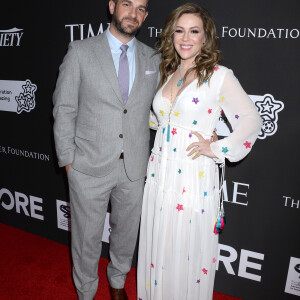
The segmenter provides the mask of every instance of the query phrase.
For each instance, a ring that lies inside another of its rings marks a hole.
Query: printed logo
[[[289,266],[287,278],[286,282],[285,293],[294,294],[292,295],[300,296],[300,258],[291,257]]]
[[[20,46],[21,37],[23,36],[23,29],[19,29],[15,27],[14,28],[6,30],[1,30],[0,28],[0,47],[7,47]]]
[[[63,230],[70,231],[71,229],[71,222],[70,207],[70,203],[68,202],[63,201],[59,200],[56,200],[57,208],[57,226],[58,228]]]
[[[92,24],[69,24],[65,25],[65,29],[69,30],[70,36],[70,42],[74,41],[75,40],[82,40],[86,38],[93,37],[93,36],[102,34],[104,31],[103,23],[100,23],[99,27],[95,31],[95,26],[93,30]],[[107,23],[107,29],[110,25],[110,23]]]
[[[264,139],[268,136],[274,135],[276,132],[278,127],[277,125],[279,112],[284,109],[284,103],[281,101],[273,99],[275,98],[270,94],[265,94],[264,96],[254,95],[249,95],[250,99],[254,102],[263,121],[263,125],[260,133],[258,137],[260,139]],[[227,116],[222,115],[219,120],[217,124],[217,131],[218,135],[223,136],[228,136],[232,130],[232,129],[226,117]]]
[[[32,82],[28,79],[25,81],[16,81],[0,80],[0,110],[5,111],[15,112],[19,114],[23,111],[29,112],[35,108],[36,104],[35,97],[35,93],[37,89],[37,85],[30,83]]]
[[[48,154],[41,153],[27,150],[23,149],[14,148],[9,146],[0,145],[0,154],[11,155],[23,157],[33,159],[44,161],[50,161],[50,155]]]
[[[222,26],[222,32],[221,37],[224,38],[253,38],[264,39],[262,38],[271,39],[295,39],[299,38],[300,32],[297,28],[290,29],[286,28],[237,28],[226,26]]]

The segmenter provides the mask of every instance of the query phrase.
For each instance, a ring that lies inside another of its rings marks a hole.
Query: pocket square
[[[150,75],[155,73],[158,71],[153,70],[155,71],[148,70],[146,72],[145,70],[145,75]]]

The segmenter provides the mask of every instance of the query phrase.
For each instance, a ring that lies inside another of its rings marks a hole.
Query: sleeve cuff
[[[217,163],[220,164],[225,162],[225,156],[223,152],[222,153],[221,148],[218,142],[220,142],[218,141],[216,142],[212,142],[210,145],[211,150],[216,157],[212,159]]]

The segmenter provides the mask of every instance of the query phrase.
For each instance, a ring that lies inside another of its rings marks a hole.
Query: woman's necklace
[[[182,76],[180,70],[180,64],[179,66],[179,70],[180,78],[177,84],[177,87],[180,87],[182,83],[184,78]]]

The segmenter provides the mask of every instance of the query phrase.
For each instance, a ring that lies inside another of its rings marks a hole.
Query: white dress
[[[153,149],[149,160],[146,183],[144,193],[140,233],[137,277],[138,283],[138,300],[199,300],[212,299],[215,270],[217,259],[218,237],[213,231],[219,202],[219,176],[217,163],[222,162],[226,158],[232,161],[237,161],[245,157],[251,149],[260,131],[262,123],[254,104],[242,88],[230,69],[222,66],[217,66],[209,82],[197,87],[197,79],[190,83],[177,98],[173,107],[168,99],[162,97],[163,86],[156,94],[153,104],[153,109],[158,121],[158,126]],[[186,148],[193,142],[199,139],[190,131],[197,131],[206,139],[210,139],[223,109],[234,131],[229,136],[211,144],[211,149],[218,158],[212,159],[205,156],[201,156],[195,160],[187,156]],[[152,118],[149,125],[155,125]],[[170,126],[168,131],[169,115],[170,113]]]

